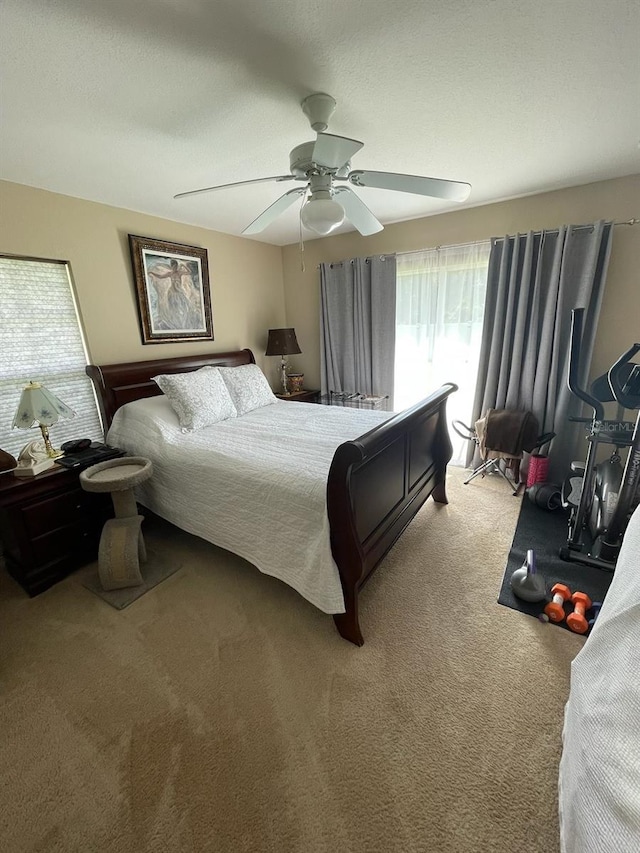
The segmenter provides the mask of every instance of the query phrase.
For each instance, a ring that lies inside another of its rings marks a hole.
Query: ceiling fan
[[[296,146],[290,153],[290,174],[236,182],[179,193],[173,197],[177,199],[228,188],[272,181],[276,182],[297,181],[306,185],[290,190],[274,202],[243,230],[243,235],[253,235],[262,231],[302,196],[310,195],[300,210],[302,224],[323,237],[340,226],[346,217],[363,236],[370,235],[383,229],[382,225],[360,198],[348,186],[338,184],[345,181],[356,187],[367,187],[399,191],[460,202],[468,198],[471,188],[468,183],[387,172],[357,170],[351,171],[351,157],[363,147],[363,143],[357,140],[325,133],[337,102],[329,94],[315,93],[302,100],[302,108],[317,136],[317,140]]]

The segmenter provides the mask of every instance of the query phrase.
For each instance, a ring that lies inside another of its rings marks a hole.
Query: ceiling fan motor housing
[[[348,161],[338,169],[329,169],[326,167],[319,167],[312,159],[314,148],[316,143],[313,141],[301,144],[292,149],[289,156],[290,160],[290,170],[292,174],[299,178],[305,178],[311,173],[320,171],[324,173],[329,173],[342,178],[346,178],[349,173],[352,163]]]

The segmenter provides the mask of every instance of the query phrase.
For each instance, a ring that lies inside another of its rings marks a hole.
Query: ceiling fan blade
[[[364,143],[348,138],[325,133],[319,133],[313,150],[312,161],[318,165],[333,169],[338,169],[343,166],[350,160],[353,155],[363,147]]]
[[[346,216],[350,221],[363,236],[367,236],[383,230],[383,226],[359,197],[348,187],[340,187],[335,189],[334,194],[334,198],[341,204],[345,211]]]
[[[293,189],[286,193],[278,199],[265,210],[252,222],[242,232],[243,235],[251,235],[259,233],[269,225],[282,213],[295,202],[295,200],[306,193],[306,187]]]
[[[193,190],[176,194],[173,198],[176,199],[228,188],[273,181],[278,182],[288,181],[298,179],[293,175],[286,175],[282,176],[276,176],[237,182],[221,185]]]
[[[467,199],[471,190],[471,185],[467,183],[434,178],[375,171],[352,171],[348,177],[349,181],[356,186],[385,189],[411,193],[432,197],[461,202]]]

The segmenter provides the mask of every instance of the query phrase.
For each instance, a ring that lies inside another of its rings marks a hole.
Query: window
[[[22,389],[31,380],[40,382],[77,413],[74,418],[60,421],[50,428],[53,447],[71,438],[89,438],[102,441],[102,430],[92,383],[84,372],[88,360],[68,267],[64,262],[0,256],[0,447],[16,456],[25,444],[42,436],[37,426],[29,430],[11,428]]]
[[[397,257],[396,335],[394,408],[401,411],[426,396],[446,382],[455,382],[460,390],[447,401],[448,421],[461,420],[468,425],[472,410],[479,359],[482,331],[490,241],[409,253]],[[450,430],[454,452],[452,463],[463,465],[467,448],[466,443]]]

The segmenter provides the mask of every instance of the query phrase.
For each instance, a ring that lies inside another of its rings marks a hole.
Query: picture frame
[[[141,333],[143,344],[168,343],[208,340],[214,339],[207,251],[203,248],[128,234],[129,240]]]

